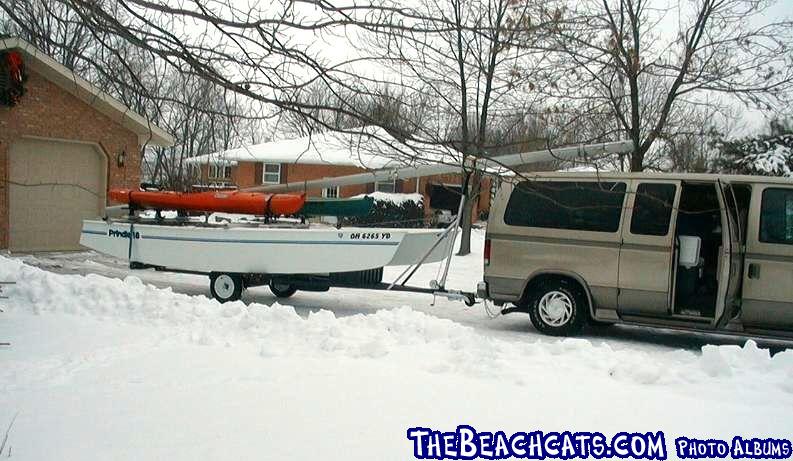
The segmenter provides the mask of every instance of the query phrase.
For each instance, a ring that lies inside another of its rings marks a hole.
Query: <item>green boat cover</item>
[[[374,198],[366,196],[361,198],[308,198],[305,203],[300,214],[307,216],[344,216],[351,217],[364,216],[370,213],[374,202]]]

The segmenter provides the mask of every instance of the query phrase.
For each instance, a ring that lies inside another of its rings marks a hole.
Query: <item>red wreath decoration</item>
[[[7,51],[5,52],[0,52],[0,105],[14,106],[18,103],[25,92],[24,84],[27,80],[27,75],[25,69],[25,65],[21,53],[17,51]]]

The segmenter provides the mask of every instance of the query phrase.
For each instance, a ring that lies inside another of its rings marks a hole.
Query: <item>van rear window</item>
[[[760,224],[760,241],[768,243],[785,244],[793,245],[793,189],[771,188],[763,190],[762,198]]]
[[[626,189],[626,182],[580,182],[558,181],[524,181],[516,186],[507,205],[504,218],[506,224],[514,226],[564,229],[613,233],[618,230]]]

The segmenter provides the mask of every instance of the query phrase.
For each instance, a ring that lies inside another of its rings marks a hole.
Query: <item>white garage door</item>
[[[82,219],[100,216],[105,203],[106,185],[106,157],[93,145],[73,142],[35,139],[23,139],[11,145],[9,160],[9,249],[13,251],[42,251],[79,249],[79,241]]]

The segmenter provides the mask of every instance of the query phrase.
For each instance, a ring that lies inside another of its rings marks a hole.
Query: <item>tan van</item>
[[[593,323],[625,323],[702,330],[713,330],[761,336],[793,337],[793,180],[752,176],[622,173],[549,173],[502,185],[491,208],[486,235],[484,281],[479,284],[478,295],[501,305],[513,303],[502,312],[528,312],[535,327],[546,334],[562,335],[575,334],[587,320]]]

